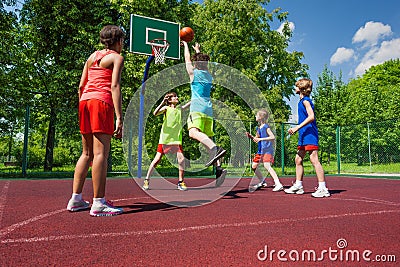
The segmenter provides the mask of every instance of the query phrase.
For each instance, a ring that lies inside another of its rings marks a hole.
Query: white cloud
[[[283,30],[283,29],[285,25],[286,24],[288,23],[289,28],[291,31],[292,32],[293,32],[295,28],[295,24],[292,22],[284,22],[286,23],[282,23],[277,30],[277,33],[278,31],[281,35]]]
[[[382,63],[391,59],[396,59],[400,58],[400,38],[394,39],[389,41],[385,41],[381,43],[380,47],[373,48],[367,52],[360,63],[355,70],[355,75],[362,75],[365,71],[371,67]]]
[[[385,25],[380,22],[376,22],[370,21],[366,23],[364,27],[362,27],[357,31],[353,37],[352,42],[354,43],[365,42],[365,46],[373,46],[377,45],[378,41],[382,38],[386,36],[390,36],[392,33],[390,25]]]
[[[334,66],[350,60],[354,57],[354,51],[355,50],[342,47],[341,47],[336,50],[336,52],[331,56],[330,61],[330,65]]]

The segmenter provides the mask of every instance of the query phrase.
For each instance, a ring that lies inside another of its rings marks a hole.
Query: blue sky
[[[384,62],[390,59],[400,58],[400,0],[306,0],[272,0],[265,6],[269,12],[278,7],[289,13],[288,18],[293,34],[287,51],[300,51],[304,53],[303,63],[309,65],[309,73],[312,80],[316,82],[325,65],[338,77],[342,71],[342,81],[346,83],[352,78],[360,76],[370,67]],[[294,96],[288,101],[292,109],[292,114],[297,114],[297,105],[298,97]],[[271,24],[272,29],[278,30],[282,25],[278,21]],[[290,121],[296,121],[296,115]]]
[[[288,51],[296,50],[304,52],[305,56],[302,62],[309,65],[311,78],[316,81],[325,64],[337,75],[342,71],[344,82],[363,74],[370,66],[379,64],[392,58],[400,58],[400,0],[394,0],[333,0],[329,1],[321,0],[272,0],[266,7],[268,11],[277,7],[281,7],[283,11],[289,11],[288,20],[291,24],[293,34]]]
[[[309,0],[271,0],[265,8],[269,11],[275,8],[280,7],[289,13],[288,18],[293,32],[288,51],[302,51],[305,56],[302,62],[309,65],[309,72],[313,80],[317,82],[317,77],[322,71],[325,64],[337,75],[342,71],[343,81],[347,83],[351,79],[363,74],[370,66],[379,64],[393,58],[400,58],[400,0]],[[278,21],[270,25],[277,31],[281,25]],[[202,0],[196,1],[202,3]],[[14,8],[6,8],[13,10]]]
[[[283,11],[289,12],[288,18],[293,32],[288,51],[302,51],[305,56],[301,63],[309,64],[309,71],[311,78],[316,82],[325,65],[338,76],[342,70],[342,80],[346,83],[351,79],[361,75],[370,67],[384,62],[390,59],[400,58],[400,0],[382,0],[378,1],[366,0],[273,0],[265,7],[269,11],[280,6]],[[292,97],[289,103],[292,108],[292,113],[296,114],[298,97]],[[276,30],[280,28],[280,23],[272,24]],[[296,121],[296,115],[291,120]]]

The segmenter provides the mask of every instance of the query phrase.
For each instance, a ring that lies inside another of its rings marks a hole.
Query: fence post
[[[337,171],[339,175],[341,171],[341,162],[340,153],[341,155],[340,150],[340,126],[337,126],[336,129],[336,142],[337,164]]]
[[[281,165],[282,175],[284,175],[284,170],[285,168],[284,163],[285,165],[284,156],[284,144],[285,146],[284,141],[285,143],[284,138],[285,140],[284,136],[285,132],[284,134],[284,124],[282,121],[281,126]]]
[[[372,171],[372,162],[371,149],[371,145],[370,130],[370,126],[368,121],[367,123],[368,139],[368,148],[369,160],[370,170],[370,174]]]
[[[22,176],[25,177],[27,173],[27,169],[28,153],[28,143],[29,127],[30,111],[30,107],[28,104],[26,107],[25,121],[24,136],[23,150],[22,161]]]
[[[249,171],[250,175],[252,172],[252,140],[250,139],[248,139],[249,145],[249,153],[248,162],[250,163],[249,166],[250,166]],[[252,127],[252,123],[250,120],[249,125],[249,130],[251,134],[253,129]]]

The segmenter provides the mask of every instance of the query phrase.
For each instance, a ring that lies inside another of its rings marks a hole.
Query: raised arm
[[[161,103],[157,106],[153,113],[154,116],[157,116],[163,113],[165,113],[166,109],[165,103],[166,105],[167,101],[167,98],[165,97]]]
[[[191,101],[190,101],[185,104],[181,106],[182,110],[183,110],[189,107],[191,103]]]
[[[184,56],[186,65],[186,69],[189,75],[191,81],[193,80],[194,74],[193,69],[194,69],[192,64],[191,57],[189,49],[187,42],[183,41],[182,41],[184,48]]]

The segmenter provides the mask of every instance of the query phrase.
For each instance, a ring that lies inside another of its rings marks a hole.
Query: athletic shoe
[[[184,181],[180,181],[182,182],[178,182],[177,187],[178,189],[182,191],[186,191],[187,189],[187,187]]]
[[[267,186],[267,184],[264,179],[262,182],[252,185],[251,187],[254,191],[260,189],[258,188],[263,188],[261,187],[266,188]]]
[[[217,168],[216,175],[216,180],[215,187],[217,187],[221,186],[224,182],[227,172],[227,170],[223,169],[218,170]]]
[[[70,199],[67,206],[67,210],[73,212],[77,211],[82,210],[88,209],[90,207],[90,203],[88,201],[84,201],[82,198],[80,201],[75,201],[72,199]]]
[[[149,188],[149,180],[147,179],[145,179],[142,187],[144,190],[148,190]]]
[[[93,216],[114,216],[123,213],[123,209],[122,208],[118,208],[112,205],[112,203],[108,201],[105,202],[105,203],[98,206],[96,205],[92,205],[90,212],[90,215]]]
[[[215,162],[226,154],[226,150],[222,148],[217,146],[215,150],[214,148],[213,151],[211,153],[210,157],[208,161],[205,165],[207,167],[208,167],[215,163]]]
[[[276,192],[284,190],[283,189],[283,185],[281,184],[275,184],[273,190],[271,191]]]
[[[330,197],[330,194],[327,188],[322,188],[324,189],[317,189],[314,193],[310,194],[313,195],[311,196],[317,198]]]
[[[255,184],[250,186],[252,190],[253,188],[254,191],[259,189],[260,187],[261,189],[262,183],[257,183],[259,184]]]
[[[285,189],[284,192],[290,194],[304,194],[304,191],[303,186],[298,187],[294,185],[292,185],[289,189]]]
[[[220,176],[221,176],[223,169],[221,166],[217,166],[216,169],[216,179]]]

